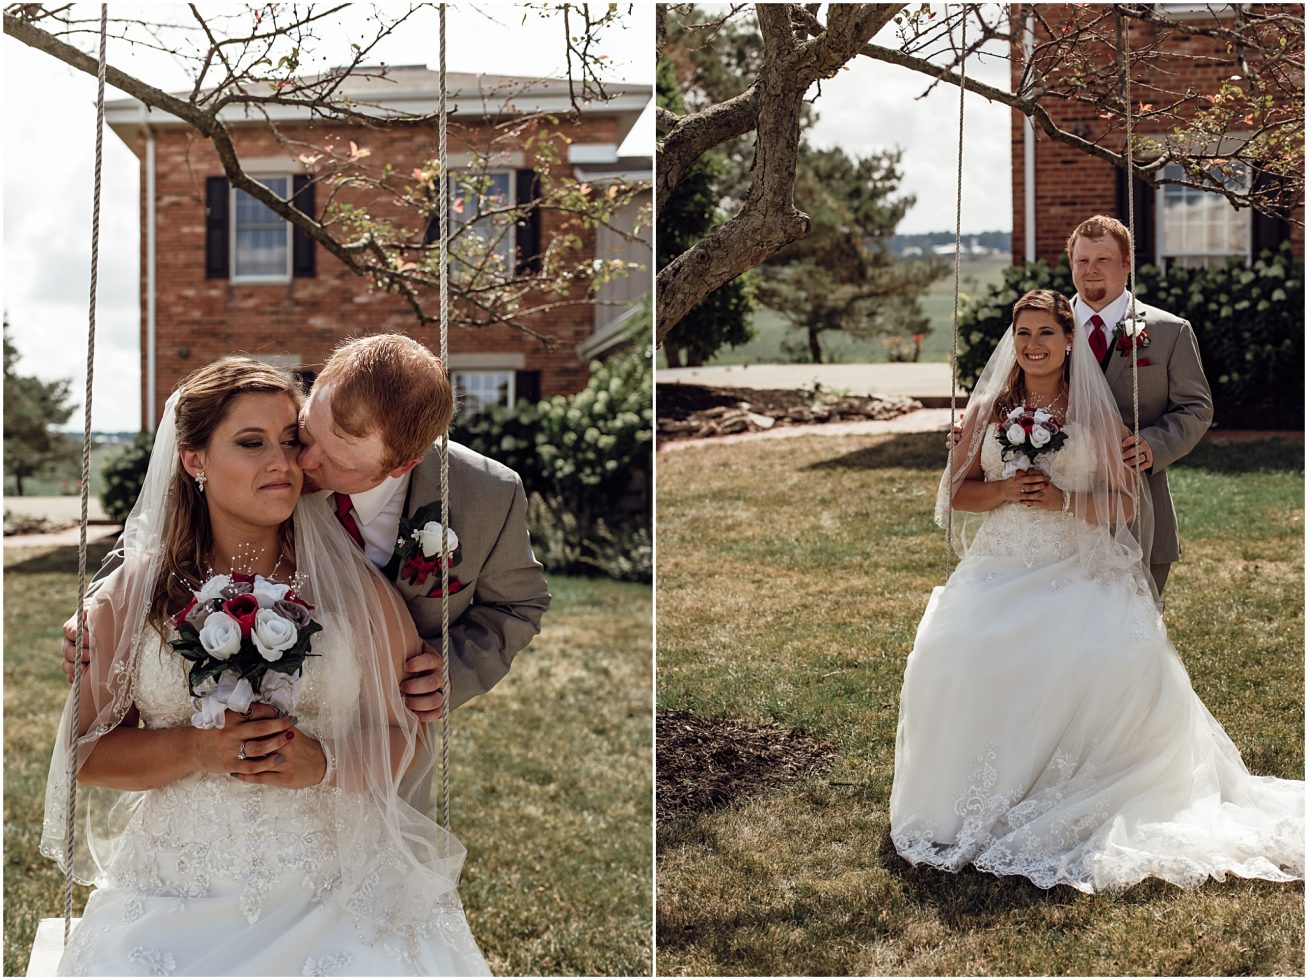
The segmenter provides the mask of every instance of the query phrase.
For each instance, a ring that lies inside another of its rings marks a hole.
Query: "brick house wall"
[[[1124,173],[1117,168],[1049,137],[1035,127],[1035,257],[1055,264],[1063,254],[1068,234],[1083,219],[1099,212],[1127,220]],[[1171,49],[1177,56],[1159,66],[1170,74],[1159,83],[1204,92],[1213,91],[1240,68],[1231,55],[1214,39],[1197,36],[1175,37]],[[1015,110],[1012,115],[1012,183],[1013,221],[1012,246],[1015,263],[1025,260],[1027,251],[1025,142],[1029,137],[1027,118]],[[1103,137],[1109,126],[1092,106],[1051,99],[1043,102],[1055,124],[1093,142]],[[1298,224],[1254,216],[1253,251],[1288,238],[1296,255],[1303,256],[1303,205],[1294,211]],[[1153,264],[1154,254],[1148,243],[1153,241],[1155,192],[1137,179],[1134,190],[1138,244],[1147,246],[1138,256],[1138,264]],[[1014,4],[1009,6],[1012,25],[1012,90],[1016,90],[1023,74],[1024,5]],[[1154,40],[1155,27],[1136,23],[1130,31],[1131,50],[1140,50]],[[1142,70],[1132,77],[1133,91],[1144,93],[1151,77]],[[1045,4],[1041,10],[1047,20],[1057,23],[1059,5]],[[1115,51],[1105,47],[1104,59],[1116,59]],[[1217,60],[1199,62],[1189,60],[1197,56]],[[1139,135],[1156,135],[1144,128]],[[1114,149],[1122,145],[1119,133]]]
[[[321,247],[313,246],[313,273],[278,283],[244,283],[206,276],[206,179],[223,175],[214,147],[179,124],[151,125],[154,145],[155,263],[155,356],[153,413],[148,410],[150,384],[142,383],[142,420],[156,418],[180,377],[216,358],[236,351],[273,359],[285,366],[316,372],[339,341],[351,336],[390,331],[403,332],[439,351],[439,326],[422,327],[404,299],[377,289]],[[532,316],[529,328],[554,339],[552,349],[507,325],[461,326],[452,303],[449,369],[496,368],[518,373],[518,396],[541,397],[580,390],[589,378],[588,366],[576,349],[595,331],[595,312],[580,286],[571,292],[580,302]],[[398,174],[408,174],[436,155],[435,127],[398,126],[383,130],[321,123],[278,123],[282,143],[264,123],[232,126],[235,147],[248,173],[305,173],[298,154],[331,138],[339,148],[353,142],[372,151],[368,163],[390,162]],[[451,171],[472,147],[483,151],[494,135],[497,159],[509,160],[509,169],[535,169],[531,151],[524,146],[531,129],[507,137],[490,122],[453,118],[450,128]],[[552,126],[572,147],[616,146],[625,134],[618,115],[593,114]],[[341,189],[336,199],[367,207],[373,217],[413,227],[413,240],[422,241],[422,218],[372,189]],[[114,127],[142,161],[141,210],[143,229],[147,218],[147,139],[140,127]],[[147,379],[147,238],[141,235],[142,379]],[[540,215],[540,242],[547,243],[566,219],[547,210]],[[321,215],[325,198],[334,192],[320,183],[315,189],[315,210]],[[583,237],[584,258],[594,257],[594,233]]]

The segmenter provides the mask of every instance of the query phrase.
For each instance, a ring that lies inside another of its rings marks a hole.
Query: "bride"
[[[302,498],[296,421],[302,395],[291,376],[251,359],[231,356],[184,378],[165,408],[142,492],[124,528],[124,562],[88,602],[88,628],[96,652],[66,707],[48,781],[42,851],[96,887],[59,963],[65,975],[461,975],[489,973],[467,925],[456,888],[464,851],[459,843],[400,797],[399,781],[430,779],[423,730],[403,706],[397,678],[419,642],[405,608],[316,494]],[[226,710],[222,727],[195,728],[185,660],[172,649],[173,621],[205,579],[220,573],[256,574],[295,588],[322,627],[303,666],[301,699],[290,717],[258,704],[249,716]],[[72,853],[66,846],[67,741],[76,712],[77,822]]]
[[[1119,452],[1125,429],[1101,372],[1064,296],[1037,289],[1015,303],[1012,330],[1002,339],[973,391],[951,469],[942,477],[936,517],[943,525],[952,508],[965,555],[947,582],[931,596],[904,673],[890,810],[892,841],[905,860],[955,872],[968,865],[996,874],[1021,874],[1045,889],[1063,883],[1086,892],[1122,889],[1153,876],[1187,888],[1228,875],[1283,881],[1304,877],[1304,782],[1249,774],[1235,746],[1195,694],[1166,630],[1131,527],[1142,500]]]

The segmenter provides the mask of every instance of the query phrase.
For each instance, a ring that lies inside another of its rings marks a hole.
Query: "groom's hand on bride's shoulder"
[[[74,613],[63,625],[63,632],[62,653],[63,659],[62,666],[68,682],[73,683],[77,653],[76,645],[77,629],[77,618]],[[83,665],[90,663],[91,641],[90,632],[84,630],[82,658]]]
[[[442,694],[442,664],[440,652],[423,639],[421,649],[405,661],[406,674],[400,685],[406,707],[423,724],[439,720],[443,712],[444,700]]]

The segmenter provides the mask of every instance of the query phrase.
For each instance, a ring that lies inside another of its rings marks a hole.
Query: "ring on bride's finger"
[[[237,758],[242,761],[246,761],[245,746],[245,740],[242,740],[239,745]]]

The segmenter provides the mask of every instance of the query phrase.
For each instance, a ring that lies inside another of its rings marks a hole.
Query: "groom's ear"
[[[392,477],[398,478],[403,476],[413,470],[422,460],[421,456],[407,462],[391,470],[388,474]]]

